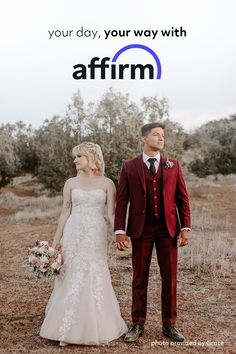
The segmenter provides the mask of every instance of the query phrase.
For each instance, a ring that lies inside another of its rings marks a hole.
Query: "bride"
[[[63,193],[63,205],[57,228],[52,245],[55,249],[62,245],[62,254],[64,263],[60,273],[55,280],[54,288],[46,308],[46,315],[40,331],[40,336],[49,339],[59,341],[61,346],[69,344],[97,345],[106,344],[127,332],[127,327],[121,316],[119,306],[112,285],[107,262],[107,229],[104,217],[104,209],[106,202],[109,220],[113,227],[114,221],[115,195],[115,187],[112,181],[104,176],[104,164],[102,152],[99,145],[89,142],[85,142],[73,148],[74,162],[78,172],[77,176],[69,179],[65,183]]]

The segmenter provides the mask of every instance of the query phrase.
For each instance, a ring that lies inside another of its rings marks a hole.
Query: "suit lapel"
[[[138,172],[141,183],[144,190],[146,192],[145,174],[144,172],[143,159],[142,154],[138,156],[134,161],[135,164]]]
[[[163,191],[165,190],[166,184],[166,174],[167,170],[168,169],[164,168],[164,164],[166,161],[167,160],[166,157],[165,157],[161,155],[160,158],[160,166],[159,166],[162,170],[163,186]]]

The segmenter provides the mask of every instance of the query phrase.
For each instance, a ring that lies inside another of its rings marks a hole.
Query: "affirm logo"
[[[122,48],[115,54],[110,63],[110,57],[105,57],[101,59],[98,57],[93,57],[90,62],[87,66],[83,64],[77,64],[73,66],[75,70],[72,77],[76,80],[87,79],[87,78],[92,79],[122,79],[126,78],[133,79],[145,79],[145,72],[148,79],[154,79],[154,72],[156,71],[155,79],[161,79],[161,64],[159,59],[157,55],[153,50],[148,47],[144,45],[138,44],[132,44],[126,46]],[[117,60],[123,52],[135,48],[144,50],[151,54],[155,61],[156,65],[156,70],[153,65],[149,64],[144,65],[140,64],[118,64]]]

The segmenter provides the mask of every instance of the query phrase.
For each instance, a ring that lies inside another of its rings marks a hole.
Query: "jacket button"
[[[143,210],[142,213],[143,215],[145,212],[145,210]]]

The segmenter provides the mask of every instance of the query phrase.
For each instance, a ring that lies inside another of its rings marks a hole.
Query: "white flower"
[[[40,259],[41,262],[45,264],[48,264],[49,262],[48,258],[45,256],[41,256]]]
[[[54,248],[50,247],[49,246],[48,253],[48,254],[50,257],[58,255],[57,254],[57,252]]]
[[[171,161],[170,161],[167,159],[164,163],[164,167],[167,169],[171,169],[174,165],[175,164]]]

